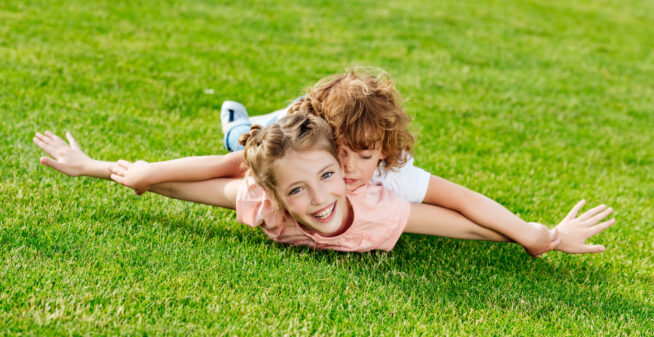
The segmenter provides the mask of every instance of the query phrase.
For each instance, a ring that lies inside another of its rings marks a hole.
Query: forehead
[[[337,144],[347,145],[351,149],[355,151],[369,150],[373,150],[377,148],[381,148],[385,133],[386,132],[375,124],[368,121],[364,120],[357,125],[350,123],[348,125],[344,125],[335,131],[335,137]]]
[[[310,179],[318,175],[326,167],[334,166],[338,167],[338,163],[334,157],[328,152],[321,150],[310,150],[300,152],[294,151],[290,151],[282,158],[276,161],[273,166],[279,187],[283,188],[298,181]]]
[[[336,140],[336,144],[339,150],[343,150],[355,152],[380,152],[381,154],[381,147],[379,143],[373,144],[369,146],[371,147],[354,148],[349,144],[345,142],[340,140]]]

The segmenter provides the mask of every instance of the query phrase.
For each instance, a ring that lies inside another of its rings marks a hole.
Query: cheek
[[[373,160],[370,160],[370,162],[366,164],[364,169],[366,178],[367,177],[371,177],[374,175],[375,171],[377,168],[377,162]]]
[[[336,177],[336,179],[332,179],[329,184],[329,193],[333,195],[344,195],[346,190],[346,188],[342,177]]]
[[[283,200],[283,207],[292,214],[301,214],[305,213],[307,204],[303,199],[305,198],[299,197],[295,197],[293,198],[289,198],[285,200]]]

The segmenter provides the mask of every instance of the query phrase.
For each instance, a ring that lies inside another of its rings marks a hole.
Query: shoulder
[[[401,198],[391,191],[380,186],[369,184],[356,190],[357,193],[349,197],[354,214],[354,218],[353,223],[348,235],[358,240],[359,244],[356,250],[361,251],[375,249],[390,250],[398,240],[406,225],[411,211],[411,207],[409,202]]]
[[[242,223],[252,226],[261,226],[267,228],[284,225],[286,217],[284,211],[276,208],[264,189],[259,185],[255,183],[252,177],[248,177],[243,180],[236,197],[236,204],[237,220]]]
[[[393,209],[399,207],[408,206],[409,202],[403,199],[391,190],[381,186],[371,183],[363,186],[351,193],[349,198],[353,206],[360,214],[365,215],[374,213],[377,214],[393,211]]]

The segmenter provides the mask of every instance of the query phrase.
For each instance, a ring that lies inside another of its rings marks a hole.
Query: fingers
[[[552,250],[557,248],[562,241],[562,240],[560,237],[558,228],[554,228],[554,229],[550,231],[550,237],[551,243],[549,247],[549,250]]]
[[[613,219],[606,221],[599,224],[588,229],[587,232],[589,233],[589,237],[597,234],[601,232],[614,224],[615,224],[616,219]]]
[[[112,180],[122,185],[126,186],[125,183],[125,178],[123,176],[116,174],[111,174],[110,177]]]
[[[607,206],[603,204],[589,210],[582,214],[579,218],[581,220],[586,220],[597,214],[597,213],[605,210]]]
[[[53,149],[50,145],[49,143],[48,143],[40,137],[38,136],[41,134],[36,134],[38,135],[33,138],[33,142],[42,150],[47,154],[51,156],[53,156]]]
[[[567,216],[567,218],[573,219],[576,218],[577,215],[579,211],[585,204],[585,200],[582,200],[576,204],[572,209]]]
[[[38,132],[36,134],[36,138],[37,138],[43,142],[47,144],[51,143],[51,139],[48,137]]]
[[[66,144],[64,140],[59,137],[55,134],[49,131],[46,131],[45,134],[51,141],[51,143],[55,144],[57,143],[61,144],[62,143]]]
[[[129,162],[121,159],[117,161],[117,165],[122,168],[126,170],[130,168],[132,165],[133,164]]]
[[[41,157],[40,159],[40,163],[44,165],[52,168],[59,171],[60,167],[60,163],[48,157]]]
[[[594,225],[596,224],[603,219],[613,212],[613,209],[609,207],[610,208],[608,208],[600,213],[598,213],[588,219],[588,222],[591,224],[589,225]]]
[[[66,132],[66,137],[68,140],[71,147],[78,150],[81,150],[78,144],[70,132]]]
[[[69,146],[68,144],[60,138],[46,130],[45,135],[37,132],[33,140],[41,149],[49,155],[56,158],[58,157],[57,152]]]
[[[607,249],[602,245],[584,245],[579,249],[579,253],[601,253],[605,251]]]
[[[127,171],[126,167],[123,166],[118,163],[116,164],[115,164],[110,167],[110,171],[112,174],[112,176],[115,175],[122,177],[124,177],[125,176]]]

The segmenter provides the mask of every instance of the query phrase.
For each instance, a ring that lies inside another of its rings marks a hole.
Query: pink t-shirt
[[[293,245],[304,245],[319,249],[329,249],[341,251],[362,252],[376,249],[390,251],[397,242],[407,223],[410,212],[410,204],[383,187],[371,184],[365,185],[346,195],[352,206],[353,212],[353,223],[347,230],[338,236],[330,237],[325,237],[317,233],[310,233],[303,229],[286,211],[273,208],[270,200],[266,195],[265,191],[249,177],[242,184],[237,194],[236,205],[237,218],[239,222],[252,226],[260,226],[268,237],[275,241]]]

